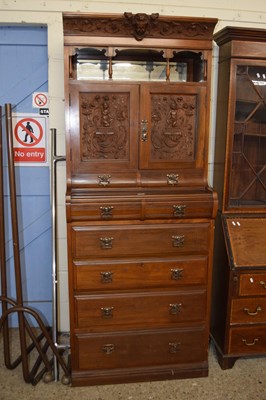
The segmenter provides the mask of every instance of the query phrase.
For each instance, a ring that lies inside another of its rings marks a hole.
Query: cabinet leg
[[[224,356],[218,353],[217,355],[218,359],[218,362],[221,368],[224,370],[233,368],[234,365],[237,359],[237,357],[232,357]]]

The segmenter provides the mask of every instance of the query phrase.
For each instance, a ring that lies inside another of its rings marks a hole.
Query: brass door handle
[[[259,306],[257,306],[256,311],[252,312],[247,308],[244,308],[243,311],[245,311],[248,315],[253,316],[259,315],[258,314],[261,310],[262,312],[262,308]]]

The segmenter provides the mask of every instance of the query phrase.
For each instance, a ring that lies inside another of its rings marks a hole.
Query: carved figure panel
[[[80,93],[80,115],[81,147],[81,156],[83,161],[99,159],[120,160],[129,160],[129,95],[122,93]]]
[[[153,160],[164,159],[170,160],[169,159],[181,161],[193,161],[195,156],[196,130],[196,97],[193,95],[170,95],[160,94],[152,96],[152,112],[151,143],[151,157]]]

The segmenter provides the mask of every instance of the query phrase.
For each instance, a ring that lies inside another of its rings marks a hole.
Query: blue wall
[[[20,243],[20,255],[22,271],[24,304],[37,310],[51,326],[52,320],[52,254],[51,231],[50,182],[49,167],[45,166],[16,166],[16,181]],[[3,108],[5,103],[11,103],[13,113],[35,113],[39,115],[39,110],[32,108],[32,92],[48,92],[48,66],[47,43],[47,27],[23,25],[19,26],[0,26],[0,104]],[[5,154],[4,159],[5,191],[6,235],[6,251],[9,286],[9,296],[16,299],[12,240],[7,172],[7,162]],[[17,319],[12,317],[12,324],[17,325]]]

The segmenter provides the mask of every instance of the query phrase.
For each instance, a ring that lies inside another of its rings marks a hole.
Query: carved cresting
[[[129,112],[128,110],[129,98],[128,94],[117,93],[82,93],[80,101],[81,106],[80,115],[80,120],[82,147],[82,160],[86,161],[90,159],[113,159],[124,160],[129,158]]]
[[[152,159],[169,159],[176,160],[193,161],[195,153],[196,111],[196,96],[190,95],[177,96],[161,94],[152,95],[152,107],[151,152]]]
[[[118,36],[133,37],[139,41],[147,37],[162,38],[197,38],[210,40],[212,37],[213,30],[217,21],[212,19],[202,21],[176,17],[170,18],[161,16],[157,13],[149,15],[142,13],[133,14],[126,11],[123,15],[79,15],[64,14],[64,36],[71,35],[107,36],[118,37]]]

